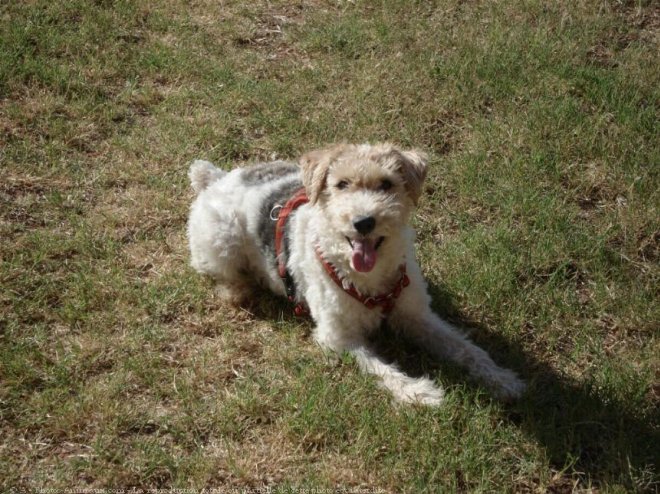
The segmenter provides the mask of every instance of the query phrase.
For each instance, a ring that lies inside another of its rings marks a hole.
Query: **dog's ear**
[[[397,150],[398,160],[400,165],[400,169],[405,183],[405,187],[414,204],[417,205],[422,192],[422,186],[427,174],[427,157],[425,153],[415,150]]]
[[[315,204],[318,200],[321,193],[325,187],[330,166],[336,157],[345,149],[346,145],[342,144],[338,144],[333,146],[308,152],[300,158],[299,163],[302,173],[302,181],[305,188],[311,204]]]

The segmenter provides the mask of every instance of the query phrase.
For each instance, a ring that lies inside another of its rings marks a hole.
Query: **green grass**
[[[660,9],[651,1],[519,2],[399,1],[223,2],[35,1],[0,5],[0,439],[1,489],[144,487],[273,487],[289,493],[312,487],[374,488],[389,492],[654,492],[658,489],[660,365],[658,284],[659,266],[660,75],[657,62]],[[189,269],[184,227],[191,195],[186,176],[188,163],[199,156],[229,168],[237,162],[295,156],[322,143],[389,140],[430,153],[430,174],[417,216],[418,252],[438,313],[472,330],[472,338],[529,382],[529,392],[517,404],[500,404],[455,366],[436,362],[385,332],[381,346],[411,372],[430,373],[447,391],[446,403],[438,409],[393,406],[372,379],[360,374],[350,358],[329,359],[310,340],[310,321],[294,319],[289,305],[262,294],[254,312],[229,310],[215,298],[212,284]]]

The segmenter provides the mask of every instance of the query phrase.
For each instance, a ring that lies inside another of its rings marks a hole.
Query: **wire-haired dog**
[[[418,152],[401,150],[389,144],[365,145],[342,144],[304,154],[298,164],[280,161],[224,172],[205,161],[193,162],[189,175],[197,195],[191,210],[188,229],[193,268],[214,277],[224,298],[238,304],[248,297],[255,282],[298,303],[298,310],[307,309],[316,324],[313,337],[325,348],[353,353],[362,369],[379,377],[398,401],[439,404],[444,392],[429,379],[411,377],[375,355],[368,345],[368,335],[379,328],[385,318],[389,325],[415,340],[434,355],[451,359],[467,367],[471,373],[489,385],[498,396],[507,399],[519,396],[525,387],[512,371],[498,367],[488,354],[431,311],[426,285],[414,256],[413,231],[407,223],[420,196],[426,172],[426,158]]]

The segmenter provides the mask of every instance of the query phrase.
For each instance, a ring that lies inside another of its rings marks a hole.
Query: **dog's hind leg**
[[[244,304],[249,298],[251,293],[251,281],[246,274],[248,263],[244,239],[246,235],[237,212],[230,208],[220,211],[215,208],[211,208],[205,201],[198,201],[193,206],[190,216],[188,230],[192,267],[199,272],[211,276],[217,283],[217,290],[221,298],[233,305],[239,306]]]

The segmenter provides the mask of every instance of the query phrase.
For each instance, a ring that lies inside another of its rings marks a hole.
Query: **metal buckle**
[[[283,207],[282,205],[275,205],[271,210],[269,216],[272,221],[278,221],[280,212]],[[275,214],[276,210],[277,212],[276,216]]]

